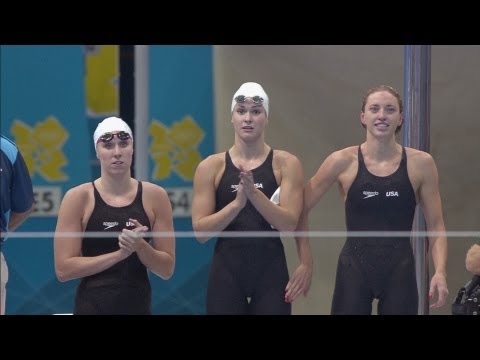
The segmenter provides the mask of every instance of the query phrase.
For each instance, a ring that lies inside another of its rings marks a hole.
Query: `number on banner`
[[[191,217],[191,209],[193,193],[193,188],[181,187],[183,188],[166,188],[171,204],[174,217]]]
[[[61,201],[61,187],[57,186],[33,186],[34,204],[34,210],[32,216],[40,217],[57,216]]]

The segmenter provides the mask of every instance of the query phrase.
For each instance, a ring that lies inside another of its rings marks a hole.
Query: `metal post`
[[[405,88],[404,93],[405,103],[404,114],[405,118],[404,125],[404,145],[410,147],[424,151],[429,152],[430,148],[430,86],[431,64],[431,45],[405,45]],[[412,235],[411,239],[415,257],[416,270],[416,274],[419,296],[419,305],[418,314],[423,315],[429,315],[429,275],[428,240],[423,236]],[[423,214],[420,207],[417,205],[412,231],[425,231],[426,226]]]

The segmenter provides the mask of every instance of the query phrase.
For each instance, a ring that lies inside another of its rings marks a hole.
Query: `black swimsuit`
[[[331,311],[332,314],[371,314],[373,298],[379,299],[378,314],[417,314],[418,306],[418,296],[413,253],[409,237],[388,237],[382,238],[348,237],[339,257],[336,278],[336,282]],[[405,148],[402,149],[402,157],[399,168],[391,175],[383,177],[373,175],[366,168],[360,146],[358,152],[358,173],[348,192],[345,207],[347,231],[411,231],[416,205],[415,194],[407,173],[407,158]]]
[[[74,314],[79,315],[87,314],[94,315],[135,314],[151,314],[151,289],[147,269],[139,259],[137,253],[132,253],[130,256],[107,269],[99,273],[85,277],[81,280],[76,293]],[[105,203],[92,181],[94,188],[95,205],[86,227],[85,232],[112,232],[116,234],[110,238],[82,238],[82,256],[91,257],[113,252],[119,250],[118,235],[124,228],[132,229],[136,227],[129,221],[130,217],[136,219],[143,225],[150,227],[150,223],[142,202],[142,183],[138,181],[138,189],[134,201],[129,205],[121,207],[114,207]]]
[[[291,305],[284,300],[286,287],[289,277],[284,250],[280,237],[270,238],[232,238],[220,237],[216,244],[209,275],[207,295],[207,314],[291,314]],[[216,191],[216,211],[220,210],[236,198],[236,188],[239,182],[239,169],[234,166],[228,152],[225,154],[225,170]],[[223,231],[273,231],[271,226],[248,200],[245,206],[234,220]],[[273,148],[263,164],[252,170],[256,187],[270,198],[278,187],[272,167],[273,153]]]

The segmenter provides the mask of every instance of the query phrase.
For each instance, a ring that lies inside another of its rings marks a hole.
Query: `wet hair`
[[[399,107],[399,111],[402,116],[403,112],[403,102],[400,95],[393,87],[386,85],[378,85],[368,90],[363,99],[362,105],[361,108],[362,113],[366,112],[365,111],[365,107],[368,100],[369,96],[375,93],[384,91],[389,93],[394,96],[397,100]],[[395,131],[395,133],[398,133],[401,129],[403,125],[403,121],[402,120],[402,124],[399,125]],[[365,128],[366,128],[364,124],[361,125]]]

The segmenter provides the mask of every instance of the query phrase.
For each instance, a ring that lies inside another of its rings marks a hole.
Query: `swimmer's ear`
[[[366,125],[364,117],[364,113],[362,111],[360,115],[360,120],[363,127],[366,128]]]

